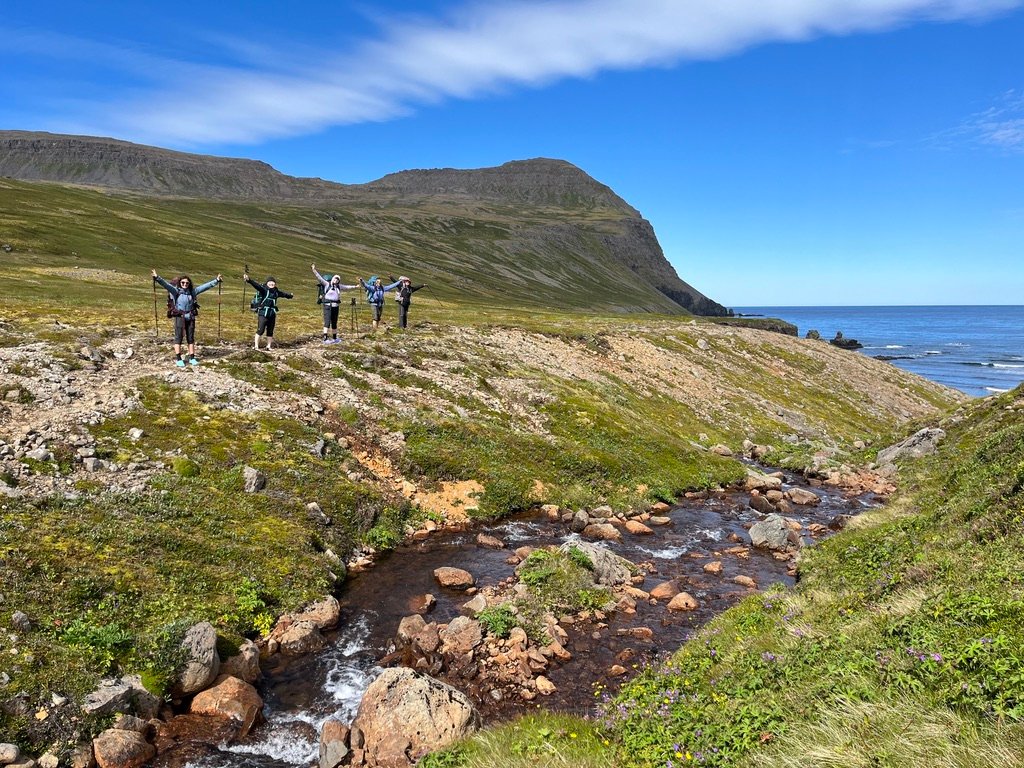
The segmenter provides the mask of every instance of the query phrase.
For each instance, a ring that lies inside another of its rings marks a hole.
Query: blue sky
[[[286,173],[360,183],[403,168],[478,167],[538,156],[565,158],[610,186],[651,220],[670,261],[685,280],[726,305],[1024,303],[1024,0],[524,0],[385,2],[108,2],[97,4],[5,0],[0,30],[6,51],[0,66],[0,128],[96,134],[199,152],[263,159]]]

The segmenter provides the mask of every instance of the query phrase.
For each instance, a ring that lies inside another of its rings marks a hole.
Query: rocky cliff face
[[[463,196],[476,199],[490,199],[530,205],[548,205],[569,208],[606,208],[639,217],[639,213],[605,185],[600,183],[572,164],[561,160],[539,158],[509,162],[497,167],[469,170],[450,169],[412,170],[390,174],[365,186],[373,190],[411,197],[435,195]]]
[[[342,185],[321,180],[288,176],[260,161],[190,154],[105,138],[0,130],[0,176],[23,180],[87,185],[157,195],[222,200],[258,200],[335,207],[348,205],[377,210],[383,229],[410,219],[409,212],[428,203],[437,213],[492,226],[497,216],[487,204],[500,205],[501,228],[512,234],[496,244],[509,256],[521,255],[525,260],[493,268],[508,271],[511,279],[522,279],[523,273],[554,275],[559,263],[572,264],[570,279],[585,281],[598,274],[610,286],[623,286],[622,310],[681,308],[697,314],[722,315],[728,311],[680,279],[665,257],[649,222],[612,190],[568,162],[549,159],[514,161],[498,167],[470,170],[447,169],[402,171],[363,185]],[[631,303],[628,295],[637,288],[629,283],[642,284],[641,293],[657,292],[655,301]],[[434,247],[444,249],[446,233],[440,233]]]

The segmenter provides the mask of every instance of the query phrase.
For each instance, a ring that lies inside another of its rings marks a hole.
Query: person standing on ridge
[[[311,268],[322,289],[322,294],[318,300],[323,306],[323,343],[337,343],[337,328],[339,311],[341,303],[341,291],[358,288],[358,285],[341,284],[340,275],[334,274],[329,280],[323,277],[316,269],[315,264],[311,264]],[[328,331],[332,333],[332,340],[328,340]]]
[[[408,316],[408,312],[411,302],[411,298],[413,293],[428,286],[424,284],[413,286],[409,277],[405,276],[400,276],[397,280],[398,286],[395,297],[399,307],[399,327],[403,329],[407,329]],[[389,276],[389,279],[394,280],[393,276]]]
[[[293,295],[278,288],[276,281],[273,277],[267,277],[264,284],[257,283],[246,273],[242,278],[255,289],[255,294],[250,305],[257,314],[257,329],[254,338],[254,348],[258,350],[260,346],[260,337],[265,334],[267,339],[266,350],[272,349],[273,338],[278,310],[277,298],[293,299]]]
[[[373,329],[377,331],[382,314],[384,303],[385,294],[393,290],[399,286],[399,281],[394,282],[388,286],[384,286],[381,279],[376,276],[371,276],[368,281],[363,281],[360,277],[359,282],[366,292],[368,302],[371,306],[373,310]]]
[[[199,365],[195,349],[195,325],[199,306],[196,300],[197,296],[222,282],[222,277],[219,273],[215,279],[196,287],[189,276],[183,274],[172,284],[160,277],[154,268],[151,278],[167,290],[170,298],[168,302],[168,316],[174,318],[175,338],[174,344],[175,366],[184,368],[186,364],[181,352],[183,342],[187,342],[190,364],[194,367]]]

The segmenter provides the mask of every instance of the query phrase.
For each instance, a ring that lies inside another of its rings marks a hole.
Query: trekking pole
[[[245,302],[247,283],[243,283],[243,294],[242,299],[241,310],[244,314],[245,310]],[[249,274],[249,271],[247,263],[244,266],[244,274]]]
[[[429,286],[424,286],[428,291],[433,299],[438,302],[441,307],[447,310],[448,308],[446,304],[440,300]]]
[[[356,329],[356,317],[357,309],[356,304],[356,300],[353,296],[351,299],[350,320],[350,330],[354,333]]]
[[[154,340],[157,340],[159,336],[158,325],[157,296],[156,280],[152,279],[153,295],[154,326]]]
[[[217,339],[219,345],[222,339],[221,330],[221,316],[222,294],[222,282],[218,282],[218,335]],[[244,306],[244,298],[243,300],[243,308]]]

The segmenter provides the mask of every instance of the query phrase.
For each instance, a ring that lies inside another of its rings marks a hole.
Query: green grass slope
[[[188,271],[199,280],[221,271],[235,280],[231,287],[238,291],[245,262],[258,280],[272,273],[284,288],[309,295],[312,284],[309,264],[342,274],[347,283],[372,274],[406,273],[430,285],[437,296],[453,304],[578,311],[682,313],[680,306],[644,280],[615,253],[644,252],[658,242],[634,231],[638,219],[614,208],[549,206],[438,198],[391,199],[384,193],[365,192],[358,200],[317,205],[212,201],[148,197],[49,184],[0,180],[0,233],[13,250],[4,254],[7,301],[45,290],[53,300],[71,304],[84,294],[113,306],[132,307],[144,315],[149,297],[148,269],[155,267],[166,276]],[[117,271],[75,281],[74,268]]]
[[[662,669],[645,674],[627,686],[609,710],[611,726],[619,738],[621,765],[689,764],[771,766],[1018,766],[1024,764],[1024,441],[1024,388],[981,402],[943,423],[949,434],[937,454],[904,468],[906,490],[889,506],[859,518],[853,528],[806,553],[798,588],[752,598],[707,627]]]
[[[936,455],[909,463],[902,469],[904,489],[890,505],[857,518],[849,529],[804,553],[798,586],[790,590],[775,588],[753,597],[713,621],[659,668],[645,671],[599,708],[603,714],[593,722],[543,718],[494,729],[424,762],[429,767],[511,768],[528,765],[741,766],[752,768],[918,768],[929,765],[957,768],[1015,768],[1024,760],[1024,386],[1005,395],[973,403],[942,422],[948,434]]]

